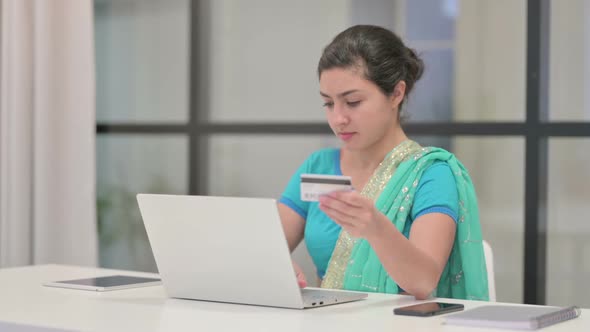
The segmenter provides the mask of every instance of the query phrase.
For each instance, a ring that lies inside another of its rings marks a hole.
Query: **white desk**
[[[399,331],[508,331],[479,328],[472,328],[443,325],[444,315],[426,318],[399,316],[392,315],[392,308],[419,302],[411,296],[371,294],[367,300],[357,302],[305,310],[285,309],[173,299],[168,299],[162,286],[149,287],[101,293],[95,292],[54,288],[41,286],[42,282],[111,274],[115,272],[140,276],[154,276],[153,274],[55,265],[45,265],[16,268],[0,269],[0,322],[5,322],[42,326],[67,330],[104,331],[319,331],[386,331],[390,332]],[[546,328],[541,331],[590,331],[590,309],[584,309],[580,318]],[[465,303],[466,309],[481,305],[487,302],[449,300],[455,302]]]

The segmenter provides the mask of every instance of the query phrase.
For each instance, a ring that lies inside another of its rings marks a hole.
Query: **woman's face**
[[[322,72],[320,78],[320,93],[323,99],[329,125],[333,131],[343,143],[343,147],[353,150],[362,150],[370,148],[391,137],[399,127],[397,112],[399,103],[403,97],[403,91],[400,99],[395,92],[390,96],[385,95],[376,84],[364,78],[359,69],[353,68],[348,69],[334,68]]]

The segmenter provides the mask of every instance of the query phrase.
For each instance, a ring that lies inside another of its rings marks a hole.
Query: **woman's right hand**
[[[307,283],[305,275],[303,272],[303,271],[299,265],[297,263],[293,262],[292,262],[294,270],[295,270],[297,281],[300,288],[304,288],[307,287]]]

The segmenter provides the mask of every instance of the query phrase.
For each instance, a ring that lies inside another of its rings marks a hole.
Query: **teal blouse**
[[[324,149],[311,154],[293,175],[279,201],[293,210],[306,220],[304,239],[309,253],[317,269],[318,275],[323,278],[340,232],[341,228],[319,209],[319,203],[302,201],[300,197],[300,174],[310,173],[315,174],[342,175],[340,164],[340,149]],[[423,215],[436,212],[448,215],[456,222],[459,208],[457,188],[453,173],[446,162],[438,161],[425,170],[419,182],[409,218],[403,231],[403,235],[408,239],[413,221]]]

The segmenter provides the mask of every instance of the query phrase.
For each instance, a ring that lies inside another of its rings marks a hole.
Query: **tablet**
[[[162,279],[154,278],[139,277],[120,275],[110,275],[112,276],[107,276],[91,278],[57,281],[42,284],[45,286],[84,290],[99,291],[98,292],[149,286],[160,285]]]

